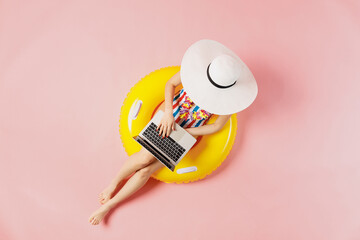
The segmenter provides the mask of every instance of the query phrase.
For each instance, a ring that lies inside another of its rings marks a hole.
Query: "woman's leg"
[[[155,158],[146,149],[142,148],[139,152],[135,153],[128,158],[123,165],[116,176],[111,182],[99,195],[99,202],[102,204],[106,203],[112,196],[112,195],[114,191],[121,182],[124,179],[136,171],[145,167],[153,162]]]
[[[89,217],[89,222],[94,225],[99,223],[108,212],[112,208],[119,203],[134,193],[143,186],[144,186],[152,174],[163,166],[160,161],[156,160],[149,165],[139,170],[133,175],[116,195],[102,206]]]

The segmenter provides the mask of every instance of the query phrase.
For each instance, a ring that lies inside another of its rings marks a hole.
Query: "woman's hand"
[[[172,112],[165,112],[159,124],[159,125],[156,130],[157,132],[159,129],[159,135],[163,135],[163,139],[166,135],[167,138],[169,136],[172,130],[175,130],[175,120]]]

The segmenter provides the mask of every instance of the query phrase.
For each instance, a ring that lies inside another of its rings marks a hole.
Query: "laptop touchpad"
[[[171,131],[171,132],[169,136],[177,142],[179,142],[182,138],[184,135],[186,130],[181,129],[183,130],[179,130]]]

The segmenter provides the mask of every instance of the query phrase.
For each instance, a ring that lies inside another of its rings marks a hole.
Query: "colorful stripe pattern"
[[[194,102],[192,102],[184,89],[182,89],[179,93],[174,96],[173,101],[173,115],[175,119],[175,122],[179,124],[180,126],[184,128],[197,127],[204,125],[205,125],[210,118],[212,114],[204,110],[199,108]]]

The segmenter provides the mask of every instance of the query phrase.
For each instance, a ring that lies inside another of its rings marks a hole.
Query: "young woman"
[[[180,72],[176,73],[166,84],[165,89],[165,100],[159,107],[157,111],[162,110],[164,114],[157,129],[160,135],[164,138],[169,136],[172,130],[175,130],[175,121],[189,133],[195,137],[202,135],[212,134],[220,130],[230,118],[232,114],[243,110],[251,104],[257,95],[257,87],[255,79],[249,70],[239,57],[223,45],[213,40],[204,39],[197,42],[190,47],[186,52],[183,58]],[[153,173],[164,166],[149,152],[142,147],[139,152],[135,153],[128,158],[125,162],[115,178],[111,182],[99,195],[99,202],[103,205],[92,213],[88,221],[94,225],[99,224],[105,215],[115,206],[144,186]],[[133,174],[117,194],[114,195],[114,191],[124,179],[131,175]],[[205,125],[213,113],[219,115],[214,123]],[[182,83],[183,87],[174,97],[175,87]],[[188,94],[187,91],[195,98],[193,103]],[[198,104],[206,108],[209,112],[201,108]]]
[[[92,224],[98,224],[108,212],[109,210],[144,186],[152,174],[160,168],[164,167],[162,163],[155,158],[152,154],[142,147],[139,152],[135,153],[128,158],[116,176],[111,182],[99,195],[99,202],[103,205],[92,214],[89,220]],[[179,71],[166,83],[165,90],[165,101],[161,104],[156,112],[160,110],[164,111],[164,114],[157,130],[163,137],[168,137],[173,129],[175,131],[175,121],[178,120],[179,124],[184,123],[181,118],[180,110],[178,110],[177,119],[175,119],[173,114],[176,113],[177,108],[181,103],[186,104],[189,102],[189,98],[183,89],[174,98],[175,88],[181,83]],[[189,124],[183,126],[185,130],[195,137],[202,135],[211,134],[217,132],[223,127],[230,117],[232,115],[219,115],[214,124],[205,125],[201,123],[206,123],[206,121],[211,116],[209,115],[197,120],[198,122],[202,121],[196,128],[195,126],[196,120],[189,128]],[[134,173],[135,172],[118,193],[113,198],[112,195],[119,184],[127,177]]]

